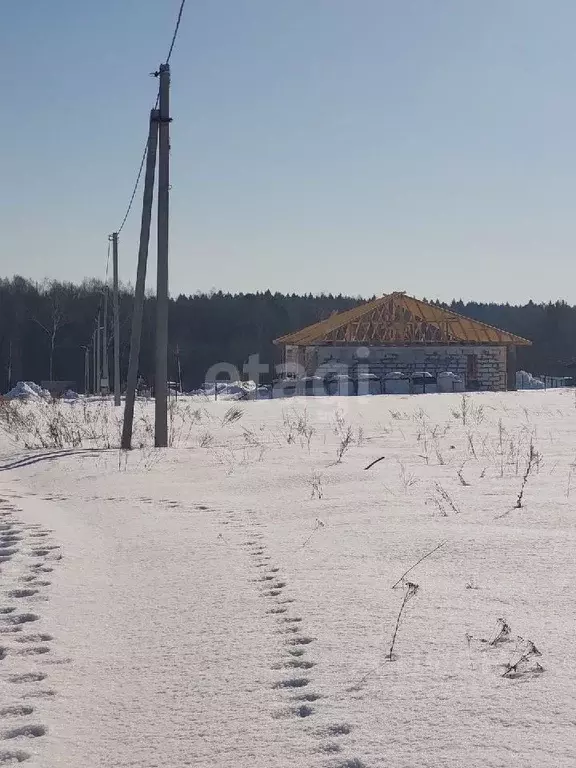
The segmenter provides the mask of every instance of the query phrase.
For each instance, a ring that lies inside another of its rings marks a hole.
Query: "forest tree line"
[[[272,366],[279,362],[280,352],[272,341],[279,336],[326,318],[333,312],[351,308],[361,301],[358,297],[339,295],[298,295],[266,292],[230,294],[220,292],[180,295],[171,299],[169,311],[169,372],[171,380],[178,381],[178,359],[184,392],[199,387],[210,366],[223,361],[235,365],[240,371],[250,355],[259,353],[261,361]],[[74,382],[79,391],[83,391],[86,348],[91,346],[98,313],[103,304],[104,283],[90,279],[79,285],[52,281],[39,284],[20,277],[0,280],[0,392],[5,392],[19,380],[35,381],[62,380]],[[518,367],[536,374],[572,375],[576,366],[576,307],[563,302],[518,305],[454,301],[445,305],[458,312],[532,340],[534,346],[518,348]],[[146,296],[139,374],[148,382],[153,382],[154,352],[155,298]],[[132,292],[124,286],[120,294],[121,371],[124,378],[128,363],[132,301]],[[110,300],[109,327],[110,354],[112,342],[112,304]]]

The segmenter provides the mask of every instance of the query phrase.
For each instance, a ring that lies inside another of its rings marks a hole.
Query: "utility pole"
[[[9,350],[8,369],[7,374],[8,372],[8,383],[9,389],[12,388],[12,339],[10,339],[9,344]]]
[[[177,367],[178,373],[178,385],[179,393],[182,394],[182,378],[181,363],[179,343],[178,345],[177,343],[176,350]]]
[[[168,367],[168,263],[169,241],[169,196],[170,174],[170,64],[161,64],[159,70],[160,87],[159,92],[159,126],[158,193],[157,247],[156,346],[155,405],[155,447],[166,447],[168,443],[168,414],[167,391]]]
[[[112,233],[113,259],[113,327],[114,349],[114,406],[121,406],[120,356],[120,334],[119,311],[119,296],[118,273],[118,233]]]
[[[108,343],[108,298],[109,292],[108,281],[104,288],[103,318],[102,339],[102,355],[101,359],[102,371],[102,389],[104,390],[104,394],[107,394],[109,390],[109,366]]]
[[[99,310],[97,318],[96,339],[96,383],[95,394],[100,396],[101,392],[101,311]]]
[[[140,237],[131,334],[131,338],[121,447],[125,450],[129,450],[131,445],[134,411],[137,383],[142,326],[145,292],[145,286],[154,190],[155,173],[158,141],[159,111],[155,109],[150,112],[150,118],[141,221]]]
[[[84,346],[84,393],[87,394],[89,393],[90,383],[90,372],[89,368],[90,364],[90,357],[89,346]]]
[[[96,328],[92,335],[92,345],[93,367],[92,374],[93,394],[97,394],[97,349]]]

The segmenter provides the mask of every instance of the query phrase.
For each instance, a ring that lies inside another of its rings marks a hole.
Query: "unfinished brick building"
[[[416,371],[427,371],[435,376],[442,372],[450,371],[462,378],[468,389],[499,391],[516,388],[516,347],[532,344],[526,339],[409,296],[401,292],[395,292],[346,311],[334,314],[327,319],[277,339],[275,343],[283,347],[284,363],[301,375],[315,375],[319,370],[346,368],[353,369],[359,365],[382,378],[395,370],[410,374]]]

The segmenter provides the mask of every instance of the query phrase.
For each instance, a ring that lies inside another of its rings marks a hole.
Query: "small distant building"
[[[311,376],[324,371],[346,369],[368,371],[382,378],[397,371],[410,375],[424,370],[435,376],[448,370],[464,380],[467,390],[516,390],[516,347],[531,345],[529,340],[409,296],[402,292],[395,292],[346,311],[334,314],[327,319],[276,339],[274,343],[283,348],[283,360],[287,370],[298,376]]]

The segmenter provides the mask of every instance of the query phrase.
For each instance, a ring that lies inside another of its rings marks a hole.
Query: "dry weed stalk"
[[[454,513],[459,514],[460,512],[459,508],[456,505],[452,498],[444,487],[440,483],[436,482],[435,485],[436,490],[441,501],[446,503],[450,507]]]
[[[528,640],[524,641],[523,638],[518,637],[517,640],[525,645],[520,652],[518,650],[519,656],[514,662],[510,662],[505,665],[505,670],[502,676],[509,679],[517,678],[527,674],[532,675],[541,674],[544,670],[540,663],[535,661],[535,657],[542,657],[541,653],[532,641]]]
[[[504,442],[505,430],[503,426],[502,418],[500,418],[498,422],[498,444],[499,448],[498,452],[500,459],[500,477],[504,477],[504,458],[505,454],[504,447]]]
[[[534,468],[539,466],[541,458],[539,453],[535,450],[532,440],[529,446],[529,450],[527,459],[525,472],[523,476],[521,486],[515,506],[516,509],[522,508],[524,493],[529,478]]]
[[[221,422],[222,426],[230,425],[234,423],[239,420],[243,416],[244,412],[242,408],[237,405],[233,405],[227,409],[223,417]]]
[[[466,487],[470,487],[470,483],[464,478],[463,473],[464,465],[466,464],[462,464],[457,473],[458,478],[462,486]]]
[[[311,449],[311,442],[312,438],[315,433],[315,429],[309,422],[307,409],[300,411],[294,408],[291,412],[283,412],[283,416],[284,436],[288,444],[295,443],[298,436],[301,447],[307,447],[309,454]]]
[[[348,426],[347,430],[341,437],[340,443],[337,450],[337,457],[336,464],[341,463],[343,456],[353,443],[353,436],[352,427]]]
[[[573,473],[576,468],[576,463],[572,463],[569,470],[567,482],[566,493],[565,492],[566,498],[569,498],[571,490],[571,485],[572,477]]]
[[[418,483],[419,481],[415,474],[407,471],[406,467],[404,463],[398,460],[400,480],[406,494],[410,488]]]
[[[403,582],[405,577],[416,567],[424,560],[431,556],[435,552],[447,544],[447,540],[444,540],[431,550],[425,554],[415,563],[407,569],[392,587],[394,590],[399,584]]]
[[[404,582],[404,588],[405,590],[403,599],[397,618],[389,651],[386,658],[390,661],[394,660],[393,652],[403,613],[409,600],[413,598],[417,593],[419,588],[418,584],[411,582]]]
[[[322,478],[320,474],[316,472],[314,472],[311,479],[311,500],[316,498],[320,500],[323,498],[323,493]]]
[[[442,466],[445,465],[445,461],[437,441],[435,441],[435,452],[438,463],[438,465]]]
[[[326,526],[325,525],[324,522],[317,518],[313,529],[309,535],[303,543],[301,548],[305,548],[317,531]]]
[[[198,443],[201,448],[208,448],[212,446],[214,439],[212,434],[206,430],[206,431],[202,432],[198,437]]]
[[[27,449],[44,448],[110,448],[119,444],[120,427],[119,416],[112,414],[108,403],[104,401],[91,408],[84,402],[64,402],[57,400],[35,399],[29,402],[11,401],[3,404],[0,410],[0,424],[12,439],[23,444]]]

